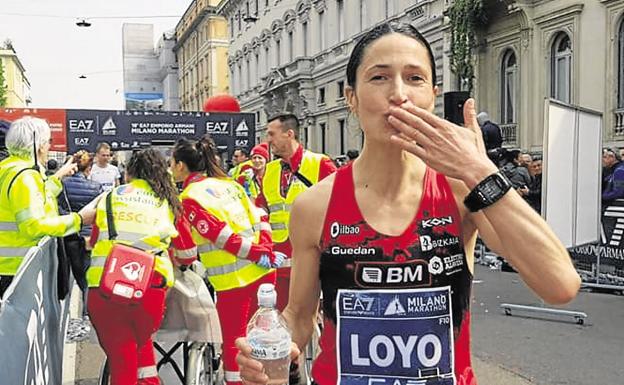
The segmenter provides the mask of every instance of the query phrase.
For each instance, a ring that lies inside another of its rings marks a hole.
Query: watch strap
[[[468,194],[464,200],[464,205],[472,212],[476,212],[493,204],[499,200],[511,189],[512,184],[500,171],[490,175],[483,180]]]

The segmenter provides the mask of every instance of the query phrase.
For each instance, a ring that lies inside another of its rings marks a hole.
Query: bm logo
[[[397,263],[393,262],[356,262],[355,275],[356,283],[361,287],[368,287],[372,288],[381,287],[397,287],[412,288],[425,286],[430,284],[431,277],[428,268],[428,263],[423,260],[413,260],[413,261]]]

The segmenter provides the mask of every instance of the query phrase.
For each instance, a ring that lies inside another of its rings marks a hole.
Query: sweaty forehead
[[[427,50],[423,44],[414,38],[402,34],[394,33],[382,37],[371,43],[365,50],[358,71],[368,71],[379,66],[396,66],[400,67],[409,66],[422,67],[431,70],[431,65],[429,55]]]

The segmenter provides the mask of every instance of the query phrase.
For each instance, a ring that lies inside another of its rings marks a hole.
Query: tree
[[[447,11],[447,15],[450,19],[451,33],[451,69],[458,77],[460,81],[460,89],[468,91],[472,93],[474,76],[473,49],[476,44],[476,37],[477,29],[484,26],[487,22],[487,17],[484,5],[484,0],[455,0]]]
[[[3,59],[0,58],[0,107],[5,107],[7,103],[7,87],[5,79]]]

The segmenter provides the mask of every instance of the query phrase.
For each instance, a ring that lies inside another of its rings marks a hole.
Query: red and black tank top
[[[352,166],[348,165],[337,171],[321,237],[320,277],[323,297],[324,327],[320,343],[321,352],[314,362],[312,377],[319,385],[347,384],[352,385],[368,384],[371,378],[375,384],[406,384],[415,379],[427,385],[477,385],[471,365],[470,344],[470,301],[472,276],[465,257],[461,228],[461,217],[450,186],[445,176],[429,168],[425,172],[421,202],[414,219],[400,236],[390,236],[375,231],[365,220],[356,202]]]

